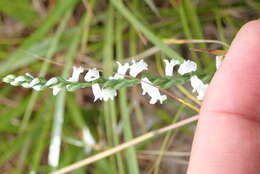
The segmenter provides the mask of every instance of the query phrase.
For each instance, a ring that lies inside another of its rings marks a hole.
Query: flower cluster
[[[71,77],[67,80],[60,77],[54,77],[48,80],[38,77],[34,77],[28,73],[17,77],[14,75],[8,75],[3,78],[3,82],[8,83],[14,86],[21,86],[25,88],[31,88],[37,91],[40,91],[49,88],[53,89],[53,95],[57,95],[61,89],[65,89],[69,91],[73,91],[82,88],[87,87],[91,87],[94,95],[94,101],[101,100],[105,101],[109,100],[113,100],[116,95],[117,97],[117,89],[123,87],[132,86],[140,83],[143,91],[142,95],[148,94],[150,97],[150,104],[154,104],[158,102],[163,103],[167,98],[167,96],[161,94],[159,89],[161,83],[167,82],[168,86],[171,84],[178,83],[182,84],[186,78],[182,78],[187,74],[197,71],[197,65],[195,62],[188,60],[181,63],[180,61],[174,59],[170,60],[165,59],[165,77],[160,78],[153,81],[147,77],[143,77],[139,80],[135,79],[139,74],[145,70],[148,70],[148,64],[142,60],[138,61],[137,62],[133,60],[131,64],[129,63],[121,64],[120,62],[116,62],[118,66],[117,72],[112,76],[107,79],[102,78],[99,71],[95,68],[88,70],[84,77],[84,82],[79,82],[80,76],[85,70],[81,67],[73,67],[73,71]],[[189,79],[193,88],[193,92],[197,92],[198,94],[197,99],[202,100],[205,94],[208,85],[203,83],[196,75],[192,75]],[[178,79],[177,76],[173,75],[173,71],[175,66],[179,66],[177,71],[181,78]],[[129,72],[129,77],[132,77],[132,79],[126,78],[127,72]],[[103,84],[108,84],[107,86]]]

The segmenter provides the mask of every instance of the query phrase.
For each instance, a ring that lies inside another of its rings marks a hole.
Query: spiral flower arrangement
[[[62,89],[72,92],[82,88],[91,87],[94,95],[94,101],[100,100],[103,101],[113,100],[117,95],[117,90],[124,87],[129,87],[140,84],[142,89],[142,95],[150,95],[150,104],[154,104],[158,102],[162,104],[167,98],[167,96],[160,93],[160,88],[168,88],[174,85],[178,85],[183,84],[189,81],[193,89],[192,91],[197,93],[197,100],[203,100],[208,84],[204,84],[196,74],[197,68],[197,64],[191,60],[187,60],[181,63],[177,60],[171,59],[172,60],[164,59],[165,65],[165,76],[161,77],[154,77],[147,75],[138,76],[142,72],[148,69],[148,64],[144,60],[136,61],[134,60],[130,63],[121,64],[120,62],[116,62],[118,66],[117,71],[114,75],[107,78],[101,77],[100,72],[95,68],[89,69],[85,74],[83,83],[80,80],[80,75],[84,73],[84,69],[81,67],[73,67],[73,71],[71,76],[68,80],[61,77],[53,77],[48,80],[41,77],[35,77],[28,73],[24,75],[16,76],[12,74],[6,76],[1,80],[4,82],[14,86],[21,86],[25,88],[32,88],[33,90],[40,91],[50,88],[53,90],[53,95],[57,95]],[[221,58],[217,58],[216,64],[218,68],[221,62]],[[173,73],[175,66],[179,66],[177,71],[179,73],[175,75]]]

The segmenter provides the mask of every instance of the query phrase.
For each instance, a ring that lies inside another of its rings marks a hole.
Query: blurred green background
[[[124,0],[0,0],[0,78],[10,73],[15,74],[23,74],[27,72],[33,75],[48,78],[55,76],[69,77],[72,65],[103,68],[106,76],[110,74],[115,70],[115,59],[122,62],[133,59],[145,59],[149,64],[149,74],[162,75],[164,66],[162,59],[167,58],[175,58],[192,59],[199,64],[201,73],[207,74],[204,80],[208,81],[215,71],[215,52],[224,53],[228,47],[217,43],[207,43],[203,39],[220,41],[229,45],[239,28],[248,21],[259,18],[260,12],[260,2],[255,0]],[[140,87],[121,89],[116,100],[104,103],[100,102],[93,102],[93,96],[90,89],[83,89],[73,93],[62,93],[54,97],[51,91],[36,92],[31,90],[7,85],[1,82],[0,87],[0,170],[2,174],[19,173],[31,174],[40,173],[48,173],[110,148],[155,129],[160,128],[197,113],[174,100],[170,99],[162,105],[150,105],[148,99],[142,96]],[[71,173],[80,174],[90,173],[97,174],[105,173],[136,174],[140,173],[169,174],[184,174],[187,167],[194,130],[194,123],[159,136],[104,159],[97,161],[90,165],[77,169]],[[190,94],[190,85],[174,87],[170,89],[173,94],[198,106],[199,104]],[[171,44],[164,39],[174,39],[185,39],[184,44],[179,41],[173,40]],[[201,39],[202,43],[193,43],[190,39]]]

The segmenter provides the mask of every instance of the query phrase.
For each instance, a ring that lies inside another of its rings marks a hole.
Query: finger
[[[202,107],[193,145],[192,150],[191,158],[188,170],[188,174],[228,174],[232,173],[241,174],[254,174],[259,173],[260,169],[260,80],[260,20],[256,20],[248,23],[240,30],[233,42],[228,52],[224,61],[219,70],[214,77],[210,85]]]

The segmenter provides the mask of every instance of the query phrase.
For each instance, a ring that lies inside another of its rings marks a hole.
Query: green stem
[[[113,44],[114,40],[113,35],[110,34],[113,33],[114,27],[114,10],[112,6],[110,4],[107,15],[108,17],[105,32],[104,53],[103,63],[104,69],[104,75],[107,76],[111,75],[113,72]],[[118,133],[117,135],[116,128],[116,124],[117,126],[116,119],[116,114],[115,105],[114,101],[109,101],[106,103],[104,103],[104,114],[107,132],[107,136],[109,143],[110,141],[110,146],[117,145],[119,144]],[[124,173],[123,161],[120,153],[116,154],[116,158],[118,166],[118,172],[120,173]],[[114,167],[112,163],[113,169]]]
[[[131,125],[130,121],[130,117],[128,111],[127,95],[126,90],[127,89],[123,88],[119,90],[119,98],[120,114],[122,118],[124,127],[124,137],[125,141],[128,141],[132,139],[133,138]],[[121,17],[120,16],[117,18],[116,37],[116,46],[117,60],[119,61],[123,61],[124,54],[123,53],[123,37],[122,39],[123,33],[123,29],[122,25],[123,21]],[[139,172],[138,164],[136,155],[135,148],[133,147],[131,147],[126,150],[127,155],[127,159],[128,169],[129,173],[134,174],[138,174]]]
[[[65,102],[66,94],[65,90],[61,90],[60,94],[57,96],[55,106],[55,111],[53,124],[53,128],[51,138],[50,148],[49,157],[49,163],[51,166],[53,170],[57,168],[59,164],[59,160],[61,147],[61,141],[62,131],[64,116]],[[74,38],[71,42],[68,52],[66,56],[66,61],[62,75],[63,78],[66,79],[68,78],[69,72],[73,63],[73,58],[77,52],[78,44],[79,46],[81,32],[80,31],[78,27]]]

